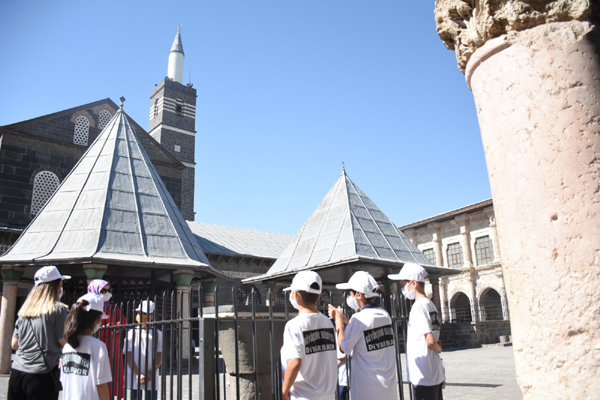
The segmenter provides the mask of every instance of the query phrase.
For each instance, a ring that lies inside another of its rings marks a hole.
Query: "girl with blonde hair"
[[[19,312],[11,343],[16,355],[13,361],[10,375],[7,400],[47,399],[52,400],[58,399],[60,387],[58,364],[66,340],[62,337],[65,323],[68,312],[67,306],[59,301],[62,294],[62,284],[64,279],[70,279],[70,276],[62,275],[55,266],[45,266],[37,271],[34,278],[35,284]]]

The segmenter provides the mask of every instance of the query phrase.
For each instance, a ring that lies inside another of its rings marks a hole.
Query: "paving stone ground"
[[[516,380],[512,347],[488,347],[484,348],[444,351],[443,358],[446,369],[447,385],[444,391],[444,400],[519,400],[523,398]],[[0,375],[0,400],[5,400],[8,383],[8,375]],[[193,384],[192,399],[197,399],[197,388]],[[188,400],[187,386],[183,398]],[[406,386],[405,399],[410,399]],[[227,400],[232,397],[227,393]],[[183,382],[187,382],[186,376]]]

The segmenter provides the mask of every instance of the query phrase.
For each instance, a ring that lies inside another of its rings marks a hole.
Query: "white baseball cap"
[[[35,285],[43,283],[47,283],[55,280],[62,279],[62,280],[71,278],[71,276],[61,275],[56,266],[45,266],[41,268],[35,273],[34,278]]]
[[[136,311],[140,311],[147,314],[152,314],[154,311],[155,307],[155,303],[151,301],[147,301],[145,300],[141,302],[141,303],[136,309]]]
[[[321,294],[322,290],[322,280],[320,276],[316,272],[312,271],[301,271],[296,274],[293,279],[290,287],[283,289],[283,291],[303,291],[309,293]],[[318,283],[318,289],[310,288],[314,283]]]
[[[365,271],[356,271],[347,283],[341,283],[336,285],[336,288],[344,290],[351,290],[362,293],[368,298],[379,296],[378,290],[379,286],[376,281],[371,274]]]
[[[391,274],[387,277],[392,280],[403,280],[410,281],[414,280],[418,282],[425,282],[428,275],[425,269],[421,266],[415,263],[405,263],[401,269],[398,274]]]
[[[102,313],[102,319],[106,319],[109,317],[103,312],[104,306],[104,301],[102,297],[94,293],[87,293],[79,298],[77,301],[78,302],[85,300],[89,303],[83,307],[86,312],[92,310],[97,311]]]

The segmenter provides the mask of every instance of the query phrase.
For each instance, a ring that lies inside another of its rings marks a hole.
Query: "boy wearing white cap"
[[[146,400],[156,400],[159,386],[159,369],[162,359],[162,332],[156,328],[156,337],[152,327],[145,324],[152,321],[155,307],[154,302],[144,300],[136,309],[137,313],[136,318],[136,322],[143,324],[135,327],[127,332],[127,339],[123,346],[123,354],[126,355],[127,363],[127,372],[125,380],[125,387],[132,390],[132,400],[138,400],[138,393],[146,392]],[[153,357],[154,352],[156,348],[156,357]]]
[[[329,305],[329,314],[335,321],[339,347],[346,354],[352,356],[351,366],[350,393],[352,399],[359,399],[396,400],[398,396],[398,385],[396,369],[395,349],[391,319],[387,311],[377,305],[373,300],[379,296],[378,290],[379,286],[373,277],[367,271],[357,271],[348,282],[335,285],[339,289],[347,290],[350,292],[346,300],[348,305],[353,309],[357,311],[348,322],[341,310]],[[344,331],[343,324],[347,324]]]
[[[408,324],[406,357],[408,379],[413,384],[414,400],[442,400],[442,383],[446,380],[440,356],[442,350],[440,338],[441,318],[433,302],[426,297],[424,286],[427,274],[424,268],[414,263],[406,263],[398,274],[388,275],[390,279],[400,281],[403,295],[410,300],[415,300],[410,312]]]
[[[290,302],[298,311],[298,315],[286,323],[284,331],[284,342],[281,351],[281,355],[284,378],[282,389],[282,399],[313,400],[332,400],[335,394],[337,379],[337,357],[334,325],[326,316],[318,312],[316,308],[316,302],[320,297],[322,289],[322,281],[319,275],[312,271],[302,271],[295,275],[290,287],[283,290],[290,291]]]

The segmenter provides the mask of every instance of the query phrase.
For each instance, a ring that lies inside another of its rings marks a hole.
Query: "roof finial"
[[[123,109],[124,103],[126,101],[125,97],[121,96],[120,99],[121,103],[120,104],[120,108]]]
[[[345,165],[344,161],[342,161],[343,173],[345,173]]]

